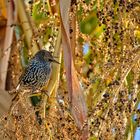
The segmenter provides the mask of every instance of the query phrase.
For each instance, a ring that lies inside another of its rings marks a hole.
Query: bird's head
[[[35,55],[35,57],[39,57],[39,59],[42,59],[49,62],[52,62],[60,64],[59,62],[55,60],[51,53],[51,52],[45,50],[42,50],[38,51]]]

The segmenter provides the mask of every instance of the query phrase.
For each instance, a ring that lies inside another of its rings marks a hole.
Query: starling
[[[20,78],[19,83],[16,89],[17,89],[18,91],[19,87],[24,87],[28,89],[31,89],[32,91],[33,92],[40,89],[46,84],[49,79],[51,72],[51,63],[53,62],[58,63],[60,63],[55,60],[50,52],[45,50],[42,50],[38,51],[32,59],[30,59],[29,63]]]

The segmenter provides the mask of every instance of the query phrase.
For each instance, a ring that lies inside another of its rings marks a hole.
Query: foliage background
[[[114,1],[108,0],[104,1],[96,0],[83,0],[71,1],[69,15],[61,21],[62,11],[61,2],[59,6],[59,1],[25,1],[25,8],[22,10],[23,3],[15,0],[8,4],[3,1],[0,2],[2,6],[0,7],[1,13],[0,26],[1,34],[0,38],[1,48],[0,47],[1,69],[0,73],[1,75],[1,89],[11,90],[16,87],[22,68],[25,68],[28,62],[28,58],[32,56],[39,49],[44,48],[53,52],[55,56],[60,56],[58,58],[61,62],[61,66],[55,67],[54,78],[51,78],[49,84],[46,88],[51,93],[49,98],[43,95],[37,95],[36,99],[40,101],[37,106],[33,107],[28,97],[30,93],[22,94],[26,91],[21,92],[19,101],[13,104],[12,115],[2,114],[0,122],[2,127],[0,132],[2,137],[22,139],[26,138],[39,139],[79,139],[82,130],[80,130],[70,110],[69,97],[66,81],[66,73],[67,69],[65,61],[69,61],[69,57],[66,57],[66,51],[63,46],[63,52],[62,54],[61,40],[61,36],[65,30],[62,29],[62,34],[60,27],[63,23],[67,26],[65,23],[69,17],[69,23],[70,27],[66,27],[69,31],[69,37],[71,44],[71,50],[67,53],[72,53],[74,68],[83,92],[88,110],[87,115],[88,119],[83,126],[88,125],[88,138],[92,140],[101,139],[105,140],[120,139],[134,139],[135,132],[139,124],[140,110],[139,106],[140,80],[140,8],[140,1],[136,0],[125,1],[125,0]],[[44,125],[37,125],[36,114],[37,110],[41,114],[41,118],[45,113],[45,118],[41,119]],[[6,93],[7,98],[1,98],[8,100],[9,106],[11,102],[9,101],[10,95]],[[57,87],[52,88],[51,81],[56,82]],[[15,5],[15,14],[13,6],[10,10],[11,3]],[[2,103],[0,102],[2,105],[7,107],[7,103]],[[6,73],[5,82],[3,79],[4,73]],[[6,91],[2,90],[0,96]],[[62,55],[65,59],[60,59]],[[83,138],[87,134],[82,134]],[[63,6],[68,2],[64,2]]]

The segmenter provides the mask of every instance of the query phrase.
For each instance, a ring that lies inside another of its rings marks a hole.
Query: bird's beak
[[[52,62],[60,64],[59,62],[54,59],[52,59]]]

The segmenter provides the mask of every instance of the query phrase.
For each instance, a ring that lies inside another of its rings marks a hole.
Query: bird
[[[39,51],[30,59],[28,64],[24,71],[21,75],[19,79],[19,82],[16,89],[17,90],[21,89],[19,88],[21,87],[27,89],[31,89],[32,91],[33,92],[37,90],[43,89],[42,88],[48,81],[50,77],[52,69],[52,62],[60,64],[59,62],[55,60],[51,53],[51,52],[45,50],[41,50]]]

